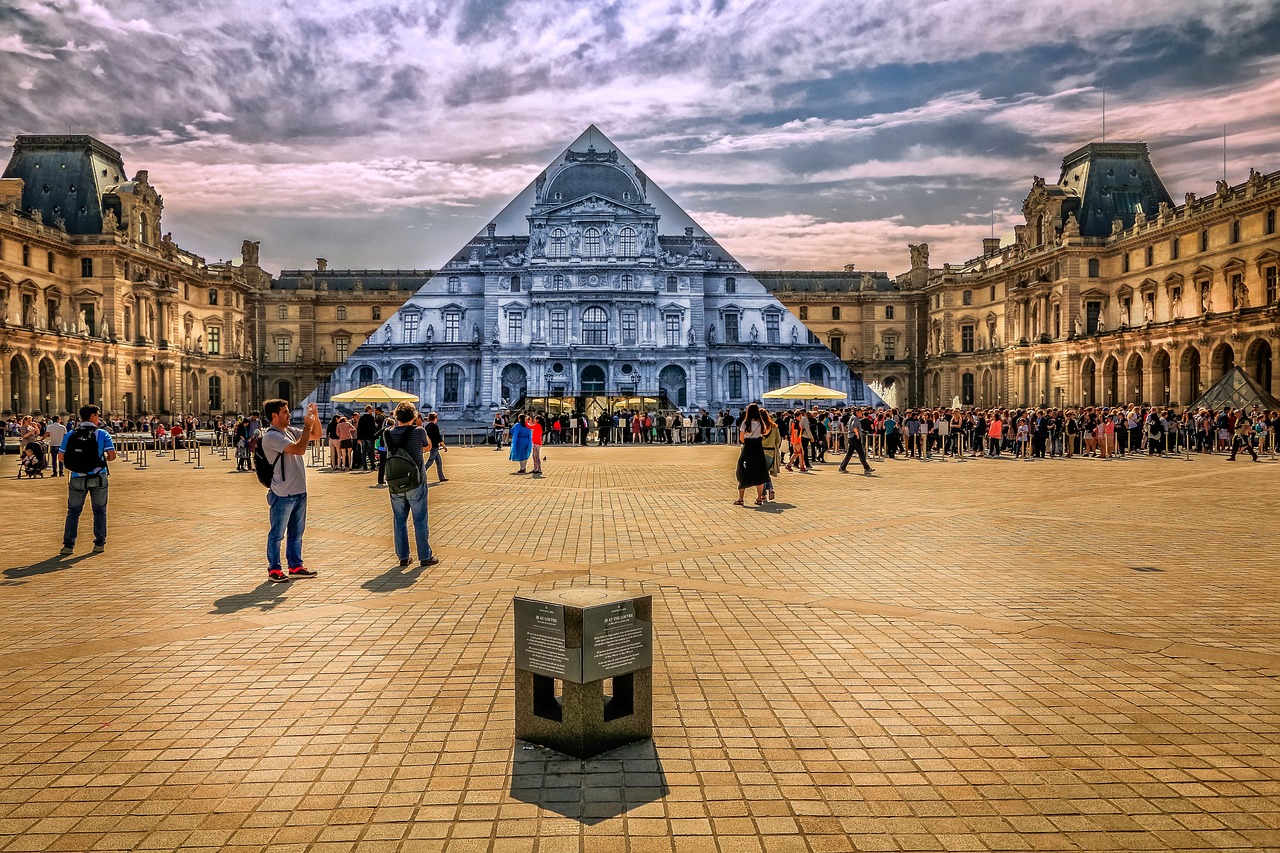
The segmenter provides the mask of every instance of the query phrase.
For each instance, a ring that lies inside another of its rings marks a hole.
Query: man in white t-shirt
[[[287,582],[293,579],[317,576],[315,572],[305,566],[302,556],[302,541],[306,516],[306,469],[304,455],[310,441],[320,439],[323,434],[316,405],[309,403],[301,430],[290,428],[291,412],[287,400],[275,399],[264,402],[263,414],[270,426],[259,438],[267,460],[273,464],[273,480],[267,495],[270,525],[267,542],[268,580],[275,583]],[[287,575],[281,566],[279,548],[282,537],[286,539]]]
[[[60,416],[54,415],[45,429],[43,437],[51,452],[47,455],[51,460],[54,477],[64,476],[65,471],[58,451],[67,432],[67,427],[61,423]]]

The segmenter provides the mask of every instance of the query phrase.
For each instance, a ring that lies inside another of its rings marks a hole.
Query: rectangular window
[[[971,353],[975,351],[975,327],[972,325],[963,325],[961,328],[961,351],[965,353]]]
[[[624,311],[621,315],[621,321],[622,343],[625,346],[634,346],[637,342],[637,316],[636,312],[630,311]]]
[[[382,306],[378,305],[371,306],[371,320],[381,321],[382,317]]]
[[[508,314],[508,338],[509,342],[518,344],[523,343],[523,313],[516,313]]]
[[[842,343],[843,339],[841,336],[835,335],[830,338],[829,344],[829,348],[834,355],[838,358],[842,358]]]
[[[446,312],[444,316],[444,343],[455,343],[459,342],[460,325],[460,312]]]
[[[808,344],[812,345],[820,343],[816,334],[811,330],[807,330],[807,335],[806,339]]]
[[[551,334],[551,345],[556,346],[565,346],[567,338],[567,312],[560,310],[551,312],[550,320]]]
[[[1174,237],[1171,242],[1170,251],[1171,259],[1176,260],[1180,258],[1180,238]]]
[[[890,305],[885,307],[885,319],[894,319],[895,313],[894,306]]]
[[[90,278],[94,276],[93,262],[93,258],[81,258],[81,276],[85,278]]]
[[[730,277],[725,279],[725,292],[728,294],[736,294],[736,278]]]
[[[735,344],[739,342],[739,316],[735,313],[728,313],[724,315],[725,338],[725,342],[729,344]]]
[[[286,305],[280,305],[278,308],[278,316],[280,320],[287,320],[289,317],[289,307]]]
[[[1278,272],[1280,268],[1275,266],[1271,266],[1266,268],[1264,272],[1266,304],[1274,304],[1280,296],[1277,291],[1278,289]]]
[[[1199,248],[1200,252],[1206,252],[1209,248],[1209,233],[1208,229],[1205,229],[1200,232]]]
[[[55,256],[53,252],[47,252],[47,271],[51,273],[55,272]]]
[[[990,301],[995,301],[997,297],[996,285],[992,285],[990,288]]]
[[[341,305],[337,307],[337,320],[342,321],[347,320],[347,306]]]
[[[404,328],[404,343],[409,344],[416,344],[421,315],[416,313],[406,313],[403,320]]]
[[[343,362],[347,359],[350,341],[347,337],[340,337],[335,340],[336,356],[338,362]]]
[[[973,294],[972,290],[964,290],[962,293],[962,304],[966,306],[973,304]]]
[[[1130,272],[1131,266],[1130,253],[1126,252],[1122,255],[1122,271],[1126,273]]]
[[[770,344],[776,344],[780,343],[780,316],[776,313],[769,313],[765,315],[766,331],[766,342]]]
[[[1147,246],[1145,252],[1145,266],[1149,267],[1154,264],[1154,248],[1151,246]]]
[[[1061,337],[1061,305],[1055,304],[1053,307],[1053,337],[1056,339]]]
[[[290,341],[286,338],[277,338],[277,361],[281,363],[285,363],[289,361],[290,347]]]
[[[680,316],[676,314],[669,314],[665,317],[666,345],[669,347],[676,347],[680,346],[681,320]]]
[[[1088,301],[1086,304],[1086,334],[1093,334],[1097,332],[1098,322],[1100,317],[1102,305],[1101,301]]]
[[[85,316],[85,322],[89,330],[98,330],[95,315],[95,307],[93,303],[81,303],[80,310]]]
[[[674,276],[669,276],[666,280],[666,293],[676,293],[678,289],[678,279]]]
[[[220,340],[221,332],[220,328],[215,327],[208,329],[208,353],[211,355],[220,355]]]
[[[896,357],[896,338],[885,338],[884,356],[886,361],[894,361]]]

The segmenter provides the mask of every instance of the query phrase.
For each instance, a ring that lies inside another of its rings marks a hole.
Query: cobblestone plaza
[[[202,469],[157,458],[146,471],[114,463],[107,553],[93,556],[85,532],[73,557],[58,559],[66,481],[0,481],[11,523],[4,526],[0,638],[0,850],[439,851],[1266,850],[1280,849],[1280,635],[1275,589],[1276,464],[1229,463],[1223,458],[879,463],[876,476],[783,475],[776,503],[760,509],[731,506],[733,448],[670,448],[549,448],[545,479],[514,477],[505,453],[455,447],[447,456],[449,483],[431,488],[432,544],[442,563],[424,573],[395,567],[387,498],[370,476],[311,469],[306,558],[321,577],[280,586],[264,583],[265,500],[253,478],[216,457]],[[513,741],[512,595],[590,583],[654,596],[655,739],[582,762]]]

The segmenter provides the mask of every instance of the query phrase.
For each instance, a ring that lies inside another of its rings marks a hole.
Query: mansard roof
[[[310,289],[354,292],[357,279],[361,284],[361,290],[382,292],[399,291],[411,295],[435,274],[435,270],[400,270],[340,269],[336,270],[282,270],[271,286],[271,290],[295,290]]]
[[[1125,229],[1132,228],[1139,208],[1148,218],[1157,215],[1160,202],[1172,205],[1172,199],[1153,166],[1146,143],[1138,142],[1117,142],[1113,143],[1089,143],[1064,157],[1058,186],[1062,189],[1073,192],[1081,198],[1078,219],[1081,235],[1085,237],[1106,237],[1112,234],[1112,220],[1121,220]]]
[[[3,178],[21,178],[24,182],[22,205],[24,211],[34,209],[42,214],[44,223],[52,225],[58,217],[69,234],[100,234],[102,230],[102,195],[109,188],[126,181],[121,154],[113,148],[88,135],[18,135],[14,144],[14,152],[3,174]]]

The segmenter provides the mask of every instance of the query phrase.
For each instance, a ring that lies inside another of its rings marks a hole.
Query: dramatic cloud
[[[350,0],[182,2],[175,0],[9,0],[0,13],[0,134],[88,132],[122,149],[129,169],[147,168],[166,198],[166,226],[184,246],[214,259],[231,254],[243,236],[260,240],[269,266],[293,267],[326,255],[335,266],[424,267],[440,264],[589,123],[596,123],[745,262],[759,266],[904,269],[907,242],[929,241],[937,262],[970,258],[991,227],[1011,228],[1033,173],[1053,178],[1063,154],[1101,136],[1103,88],[1107,89],[1107,138],[1145,140],[1171,192],[1206,192],[1221,173],[1221,127],[1227,125],[1229,174],[1240,181],[1250,166],[1273,171],[1280,129],[1279,9],[1272,0],[1167,0],[1160,4],[1079,0],[1069,8],[1042,0],[600,0],[589,5],[572,0]]]

